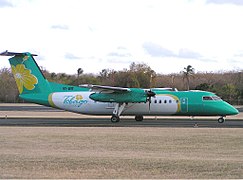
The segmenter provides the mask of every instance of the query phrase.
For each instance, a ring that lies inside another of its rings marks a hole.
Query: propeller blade
[[[151,97],[149,97],[149,113],[150,115],[151,105]]]
[[[147,90],[147,96],[150,97],[154,97],[156,95],[153,91],[149,90],[148,92]]]
[[[155,97],[156,94],[150,89],[151,90],[146,91],[147,99],[148,102],[149,100],[149,112],[150,114],[151,106],[151,97]]]

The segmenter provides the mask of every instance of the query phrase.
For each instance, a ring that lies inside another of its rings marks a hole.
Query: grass
[[[74,128],[50,127],[0,127],[0,178],[108,178],[198,178],[208,178],[212,179],[219,178],[243,178],[243,130],[241,129],[171,128],[153,128],[147,127],[135,128],[119,127],[121,128],[111,127],[104,128],[94,127],[87,128],[83,127]]]

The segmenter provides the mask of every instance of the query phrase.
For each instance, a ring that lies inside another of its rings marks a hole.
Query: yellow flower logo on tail
[[[16,65],[16,67],[13,65],[11,66],[14,77],[16,81],[17,86],[20,94],[22,94],[24,86],[27,90],[33,90],[35,88],[35,84],[39,83],[38,82],[38,79],[33,75],[32,75],[30,70],[25,68],[25,65],[23,64],[20,64]]]

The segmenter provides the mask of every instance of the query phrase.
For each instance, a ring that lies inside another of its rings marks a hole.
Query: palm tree
[[[78,74],[77,81],[78,85],[79,83],[79,78],[82,73],[83,75],[83,69],[82,68],[78,68],[77,71],[77,76]]]
[[[83,73],[83,69],[82,68],[78,68],[77,72],[78,76],[78,77]]]
[[[181,72],[183,76],[183,82],[185,78],[187,83],[186,86],[187,84],[187,90],[191,89],[190,88],[190,84],[189,86],[190,82],[189,83],[190,76],[194,77],[193,76],[195,73],[195,69],[190,65],[189,64],[186,68],[185,66],[183,71],[181,71]]]

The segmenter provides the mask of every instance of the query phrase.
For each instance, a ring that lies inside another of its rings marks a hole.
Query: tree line
[[[145,88],[164,87],[169,87],[176,88],[179,90],[183,90],[194,89],[214,92],[223,99],[233,104],[243,104],[243,70],[239,71],[221,72],[197,72],[196,74],[193,67],[189,65],[184,68],[181,72],[169,74],[163,74],[157,73],[146,64],[144,63],[130,63],[130,68],[117,71],[113,69],[102,69],[98,75],[85,73],[82,68],[78,68],[75,73],[72,75],[64,73],[57,73],[51,72],[41,67],[43,73],[48,80],[54,82],[72,85],[89,84],[128,87]],[[4,68],[0,70],[0,102],[24,102],[18,98],[18,93],[15,81],[10,69]]]

